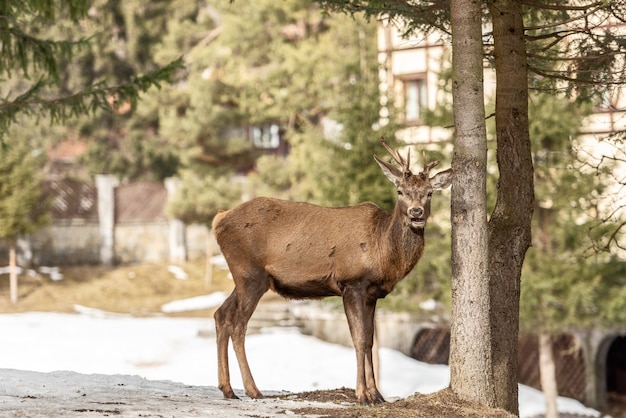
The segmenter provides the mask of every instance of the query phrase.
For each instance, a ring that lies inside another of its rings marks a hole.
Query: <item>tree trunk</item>
[[[459,397],[491,406],[495,403],[493,383],[489,315],[490,307],[487,246],[486,177],[487,154],[483,83],[483,61],[481,15],[481,0],[452,0],[451,5],[451,18],[453,53],[453,103],[455,130],[455,147],[452,165],[455,174],[452,186],[451,216],[452,224],[452,305],[450,366],[451,388]]]
[[[18,299],[18,277],[16,257],[16,241],[11,239],[9,246],[9,256],[10,294],[10,299],[13,304],[17,303]]]
[[[498,183],[496,204],[488,224],[489,240],[489,271],[491,306],[491,351],[497,406],[518,415],[518,384],[517,371],[520,282],[521,270],[526,251],[531,243],[531,223],[534,202],[533,187],[533,172],[528,123],[528,95],[527,62],[522,15],[522,3],[517,0],[491,0],[496,78],[496,113],[497,161],[500,175]]]
[[[546,409],[545,418],[558,418],[559,414],[557,408],[557,403],[558,391],[556,379],[555,364],[553,353],[553,340],[550,334],[543,333],[539,335],[539,365],[541,386],[545,397]]]

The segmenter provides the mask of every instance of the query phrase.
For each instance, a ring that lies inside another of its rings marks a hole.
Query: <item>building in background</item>
[[[409,144],[437,142],[450,139],[452,130],[441,127],[431,127],[424,124],[423,115],[425,110],[434,111],[438,104],[451,100],[442,89],[441,73],[451,67],[451,41],[437,32],[425,35],[415,34],[409,37],[402,36],[403,32],[396,22],[382,21],[378,28],[378,58],[380,66],[381,120],[388,119],[390,113],[388,109],[392,106],[396,108],[400,124],[404,127],[398,135]],[[626,90],[622,88],[608,89],[600,102],[595,105],[593,112],[585,121],[580,137],[595,139],[626,130]],[[485,64],[484,79],[485,99],[486,103],[493,99],[495,92],[495,72]],[[626,24],[622,25],[626,35]]]

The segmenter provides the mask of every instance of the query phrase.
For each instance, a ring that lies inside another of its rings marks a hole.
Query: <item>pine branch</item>
[[[565,70],[563,71],[548,69],[543,69],[536,66],[529,65],[528,70],[547,79],[551,79],[564,81],[573,85],[584,85],[591,86],[589,85],[608,86],[623,86],[624,82],[623,78],[624,74],[617,71],[610,73],[605,73],[602,75],[616,75],[615,79],[608,80],[608,79],[599,80],[578,78],[574,75],[588,74],[598,74],[598,72],[594,70],[577,70],[573,76],[573,72]]]
[[[531,26],[523,28],[526,31],[534,31],[543,30],[562,27],[578,21],[582,19],[585,19],[595,14],[600,11],[602,11],[602,7],[597,7],[599,8],[589,10],[585,13],[579,16],[574,16],[569,19],[546,24],[544,25]]]
[[[52,125],[62,123],[71,118],[86,114],[93,114],[98,110],[115,111],[118,104],[129,103],[134,109],[140,94],[153,87],[160,88],[162,82],[168,82],[175,71],[183,67],[183,62],[181,57],[166,66],[153,72],[148,73],[135,79],[128,83],[108,87],[104,82],[97,83],[83,90],[67,96],[49,98],[43,97],[43,91],[47,84],[43,80],[39,80],[24,93],[11,100],[5,98],[0,101],[0,144],[11,124],[17,121],[20,115],[27,115],[39,117],[48,116]]]
[[[589,8],[602,6],[606,2],[602,1],[599,1],[584,5],[578,6],[558,4],[550,4],[532,1],[530,0],[525,0],[521,2],[526,6],[527,6],[539,9],[558,11],[585,11],[589,9]]]
[[[63,8],[67,10],[72,20],[75,21],[85,16],[92,2],[88,0],[65,0],[62,2],[55,0],[12,0],[0,2],[0,16],[14,16],[21,13],[26,13],[35,17],[50,21],[55,19],[57,9]]]
[[[18,67],[27,79],[30,71],[42,72],[57,80],[59,76],[58,62],[61,60],[70,61],[76,48],[83,48],[89,46],[89,39],[84,38],[76,41],[65,41],[43,40],[29,35],[16,28],[7,28],[0,25],[0,45],[2,45],[2,54],[0,54],[0,73],[11,77],[14,69]]]

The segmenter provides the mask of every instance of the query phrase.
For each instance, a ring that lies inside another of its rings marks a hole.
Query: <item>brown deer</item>
[[[232,339],[247,396],[258,399],[263,396],[255,384],[247,361],[244,344],[247,324],[262,295],[270,289],[287,298],[319,298],[341,295],[357,357],[356,395],[361,404],[384,402],[375,381],[372,359],[375,308],[377,299],[385,297],[414,267],[424,252],[424,229],[430,210],[432,192],[450,186],[452,173],[450,168],[429,178],[429,172],[439,161],[428,163],[422,172],[414,175],[410,170],[410,149],[405,160],[380,138],[381,142],[401,168],[396,167],[374,156],[386,177],[397,187],[398,198],[393,212],[386,212],[371,202],[349,207],[332,208],[270,198],[256,198],[227,211],[218,213],[213,221],[213,230],[233,277],[236,288],[214,315],[218,352],[218,384],[226,399],[237,399],[230,383],[228,360],[228,340]]]

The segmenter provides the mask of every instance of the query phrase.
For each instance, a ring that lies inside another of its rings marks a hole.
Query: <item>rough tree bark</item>
[[[455,133],[455,146],[452,165],[455,174],[452,186],[451,214],[452,226],[452,307],[450,364],[451,388],[459,397],[491,406],[496,404],[492,371],[491,342],[491,329],[489,321],[490,301],[489,293],[487,216],[486,207],[486,174],[487,152],[483,82],[483,60],[481,14],[481,0],[451,0],[451,11],[453,78],[453,102]]]
[[[496,405],[517,415],[518,411],[518,382],[517,371],[520,282],[521,270],[526,251],[531,243],[531,222],[534,204],[533,171],[528,122],[528,97],[527,62],[522,13],[522,2],[518,0],[490,0],[490,9],[492,17],[496,78],[496,109],[497,161],[500,175],[498,183],[496,204],[488,224],[489,244],[489,272],[491,307],[491,349]]]

